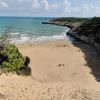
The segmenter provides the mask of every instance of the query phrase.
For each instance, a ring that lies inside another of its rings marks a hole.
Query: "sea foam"
[[[47,40],[51,41],[54,40],[67,39],[66,34],[67,30],[64,30],[61,34],[49,36],[33,36],[35,35],[31,36],[33,35],[30,36],[27,34],[13,33],[11,33],[11,36],[12,34],[11,38],[8,40],[12,43],[17,44],[21,44],[30,43],[38,41],[42,42],[43,41],[49,41]],[[13,37],[12,36],[15,36],[16,37]]]

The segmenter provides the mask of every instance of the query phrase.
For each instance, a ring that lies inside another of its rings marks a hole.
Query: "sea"
[[[68,29],[67,27],[52,25],[46,24],[42,24],[42,22],[46,22],[50,20],[51,19],[53,18],[50,17],[0,17],[0,34],[4,34],[6,33],[10,42],[16,44],[30,43],[38,41],[44,41],[53,40],[68,39],[66,36],[66,31],[67,33]]]

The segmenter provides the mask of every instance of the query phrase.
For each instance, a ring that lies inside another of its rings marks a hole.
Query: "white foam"
[[[10,39],[10,42],[16,44],[30,43],[37,41],[42,41],[53,40],[64,39],[68,39],[66,36],[66,32],[69,30],[68,29],[64,30],[61,34],[57,35],[49,36],[37,36],[39,37],[33,36],[28,36],[28,34],[12,33],[10,34],[14,34],[15,36],[15,34],[20,36],[17,37],[14,37]],[[19,34],[20,34],[21,35],[19,35]]]
[[[53,36],[47,36],[35,37],[31,38],[33,37],[26,37],[14,38],[10,39],[10,42],[16,44],[30,43],[38,41],[43,41],[52,40],[65,39],[65,36],[57,35]]]
[[[35,41],[39,41],[52,40],[65,39],[65,37],[62,33],[62,35],[58,35],[50,36],[43,36],[35,38],[33,37],[32,41],[34,42]]]
[[[16,44],[20,44],[30,42],[30,37],[22,37],[18,38],[13,38],[9,41],[12,43]]]
[[[15,33],[9,33],[9,34],[13,35],[17,35],[21,34],[17,32]]]

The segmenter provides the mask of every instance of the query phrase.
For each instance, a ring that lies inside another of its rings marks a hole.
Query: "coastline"
[[[19,75],[8,73],[10,74],[1,74],[0,79],[0,99],[5,100],[56,100],[99,100],[100,98],[100,79],[98,70],[100,58],[96,53],[95,49],[92,48],[89,44],[85,44],[79,41],[73,41],[73,39],[69,37],[69,38],[66,36],[65,31],[67,32],[69,30],[64,30],[61,34],[57,35],[50,36],[37,38],[35,41],[31,41],[32,38],[31,39],[26,35],[22,35],[19,39],[17,44],[15,44],[18,48],[20,52],[23,56],[27,56],[30,58],[31,62],[29,66],[31,67],[32,71],[32,72],[31,76],[23,77],[25,76],[17,76]],[[16,39],[14,38],[16,43]],[[71,28],[71,26],[68,27]],[[70,29],[73,30],[73,29],[74,28]]]
[[[55,39],[55,40],[52,39],[52,40],[35,41],[30,43],[23,43],[23,44],[15,44],[19,48],[21,47],[24,47],[24,46],[26,47],[26,46],[43,46],[44,45],[45,46],[46,45],[46,46],[49,46],[51,44],[51,45],[54,45],[56,42],[57,44],[63,43],[63,42],[67,42],[70,43],[71,41],[67,39],[68,37],[64,39]],[[49,45],[48,45],[49,44]]]
[[[33,100],[31,99],[38,100],[46,100],[50,99],[55,100],[64,100],[62,99],[69,100],[90,100],[88,99],[95,100],[99,100],[100,98],[100,83],[96,81],[94,76],[92,75],[94,74],[90,74],[92,70],[91,69],[89,65],[87,65],[87,60],[86,62],[85,56],[87,56],[82,50],[82,49],[65,40],[58,40],[56,41],[40,42],[31,44],[19,45],[18,47],[21,53],[25,56],[29,56],[31,60],[30,66],[32,70],[32,75],[27,77],[19,76],[15,74],[14,75],[10,74],[6,75],[5,74],[1,74],[0,79],[0,98],[2,98],[2,100]],[[89,51],[93,48],[88,45],[89,44],[84,44],[78,43],[83,47],[87,49],[84,49],[90,54],[91,52]],[[90,59],[92,59],[93,55],[89,55],[91,56]],[[96,61],[98,57],[97,56],[94,60]],[[94,64],[96,64],[95,61]]]
[[[99,0],[95,1],[96,0],[78,0],[78,3],[74,0],[15,0],[0,0],[0,100],[100,100],[100,8],[100,4]]]

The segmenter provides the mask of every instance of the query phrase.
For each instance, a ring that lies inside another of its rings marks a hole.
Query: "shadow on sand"
[[[100,54],[98,54],[96,48],[91,45],[88,44],[83,42],[76,39],[75,38],[73,42],[72,40],[72,44],[77,47],[81,49],[81,50],[84,54],[85,59],[87,63],[86,65],[91,68],[91,73],[89,74],[93,74],[95,78],[99,83],[100,81]]]

